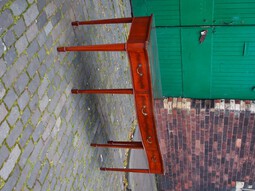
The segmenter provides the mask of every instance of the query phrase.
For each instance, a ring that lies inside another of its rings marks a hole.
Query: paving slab
[[[92,44],[101,44],[126,41],[130,25],[109,25],[72,27],[71,22],[75,20],[83,20],[102,19],[120,17],[131,17],[131,10],[130,1],[122,0],[118,1],[112,0],[108,1],[100,0],[13,0],[9,1],[1,0],[0,6],[0,113],[0,190],[87,190],[102,190],[117,191],[124,190],[124,180],[125,174],[117,172],[103,172],[99,170],[100,166],[117,167],[123,167],[125,159],[125,150],[92,148],[89,143],[94,142],[102,143],[108,140],[127,140],[135,119],[134,102],[133,96],[127,95],[71,95],[71,88],[87,89],[92,88],[130,88],[132,84],[127,56],[124,52],[120,53],[112,52],[74,52],[60,53],[56,51],[58,46]]]

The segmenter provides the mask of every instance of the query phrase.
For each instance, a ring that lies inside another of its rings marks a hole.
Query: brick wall
[[[159,190],[175,190],[229,190],[233,187],[235,187],[236,181],[241,181],[245,182],[245,187],[252,186],[255,180],[255,103],[251,101],[225,100],[196,100],[177,98],[171,98],[163,100],[155,100],[158,129],[158,135],[161,147],[161,151],[164,159],[166,172],[164,176],[158,176],[158,184]]]

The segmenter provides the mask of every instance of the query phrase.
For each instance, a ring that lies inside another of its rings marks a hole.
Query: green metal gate
[[[160,64],[162,87],[164,96],[177,96],[195,98],[224,98],[247,99],[255,99],[255,0],[163,0],[132,0],[132,4],[134,16],[138,16],[154,14],[157,28],[158,47]],[[207,32],[203,42],[199,42],[203,31]]]

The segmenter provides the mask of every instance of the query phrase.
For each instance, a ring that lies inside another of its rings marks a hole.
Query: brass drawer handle
[[[148,114],[147,112],[146,114],[145,108],[146,110],[146,106],[143,106],[142,110],[142,114],[145,116],[149,115]]]
[[[149,136],[147,138],[147,142],[151,144],[152,144],[151,138],[153,137]]]
[[[137,71],[137,75],[138,74],[141,76],[143,76],[143,73],[139,71],[142,66],[142,64],[139,64],[136,70]]]

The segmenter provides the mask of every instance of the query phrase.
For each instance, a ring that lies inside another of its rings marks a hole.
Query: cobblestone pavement
[[[128,26],[124,25],[82,26],[73,28],[70,23],[75,20],[87,20],[131,16],[130,0],[7,0],[0,0],[0,127],[0,190],[44,190],[86,190],[90,191],[107,190],[123,190],[123,173],[98,171],[100,166],[117,167],[123,167],[124,150],[92,148],[88,145],[92,142],[104,143],[108,140],[127,140],[130,129],[135,123],[133,97],[128,95],[72,95],[70,92],[72,88],[131,88],[131,81],[126,53],[107,52],[59,53],[55,50],[58,46],[67,45],[90,44],[116,42],[124,42],[127,36]]]

